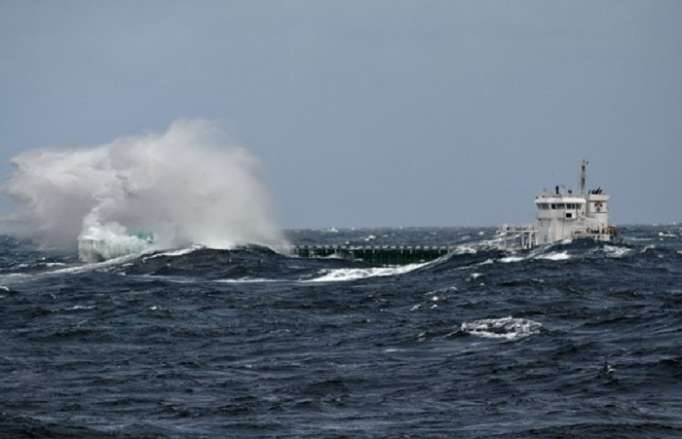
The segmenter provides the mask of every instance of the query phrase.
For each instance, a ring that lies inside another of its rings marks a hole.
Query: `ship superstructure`
[[[587,161],[583,160],[580,164],[579,177],[579,188],[576,192],[558,186],[551,192],[546,191],[536,196],[535,201],[537,212],[535,224],[526,226],[503,226],[498,230],[497,239],[506,247],[527,249],[537,246],[581,238],[588,238],[604,242],[611,241],[617,233],[616,228],[608,224],[608,204],[610,197],[600,188],[587,191]]]

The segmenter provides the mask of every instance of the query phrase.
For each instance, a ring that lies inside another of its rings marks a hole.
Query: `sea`
[[[386,267],[333,257],[305,259],[254,246],[225,251],[191,246],[89,264],[80,263],[75,252],[41,249],[27,241],[0,236],[0,438],[672,438],[682,438],[682,226],[620,226],[620,241],[606,244],[580,240],[522,252],[507,251],[488,245],[495,231],[490,228],[417,228],[290,230],[287,238],[296,244],[407,245],[452,245],[454,252],[434,261]]]

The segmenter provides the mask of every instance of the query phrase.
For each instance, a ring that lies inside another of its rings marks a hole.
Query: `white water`
[[[503,338],[509,340],[515,340],[539,333],[543,325],[536,321],[509,316],[496,319],[484,319],[467,322],[463,322],[460,328],[462,331],[471,335],[487,338]]]
[[[161,257],[176,257],[185,255],[190,254],[205,247],[198,245],[193,245],[193,246],[154,254],[145,258],[145,260],[150,259]]]
[[[631,249],[624,247],[605,245],[603,249],[607,256],[611,258],[620,258],[626,255],[631,252]]]
[[[273,219],[270,196],[261,179],[258,161],[244,148],[231,146],[221,131],[208,121],[175,121],[166,132],[119,138],[107,144],[85,148],[50,148],[28,151],[13,158],[14,170],[2,191],[13,200],[16,207],[14,215],[0,223],[1,232],[31,238],[44,246],[67,248],[76,248],[78,242],[97,242],[99,255],[106,258],[153,249],[182,248],[195,244],[216,248],[230,248],[244,244],[258,244],[277,248],[286,244]],[[137,232],[145,232],[154,234],[153,247],[145,240],[130,236]],[[93,259],[85,250],[81,256],[86,260]]]
[[[528,258],[517,256],[508,256],[500,259],[500,262],[505,263],[509,263],[520,262],[525,260]]]
[[[233,284],[246,283],[267,283],[282,282],[282,279],[258,278],[253,278],[243,277],[245,278],[231,279],[220,279],[213,282],[220,283]]]
[[[552,252],[545,254],[543,254],[536,256],[536,259],[540,259],[554,261],[562,261],[567,260],[571,258],[571,257],[566,250],[562,252]]]
[[[350,268],[323,270],[321,276],[307,281],[308,282],[333,282],[348,281],[373,277],[381,277],[390,276],[407,273],[427,265],[432,262],[427,263],[412,264],[394,267],[382,267],[360,268]]]
[[[563,261],[571,259],[571,255],[566,251],[560,252],[542,252],[538,254],[534,252],[529,254],[525,256],[519,256],[513,255],[504,257],[499,259],[499,262],[504,263],[513,263],[525,261],[531,259],[537,260],[554,261]]]

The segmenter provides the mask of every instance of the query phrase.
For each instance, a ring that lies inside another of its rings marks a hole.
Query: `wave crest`
[[[495,338],[500,339],[515,340],[539,333],[542,327],[541,323],[531,320],[520,318],[515,318],[511,316],[494,319],[484,319],[467,322],[463,322],[460,328],[462,332],[472,335],[487,338]]]

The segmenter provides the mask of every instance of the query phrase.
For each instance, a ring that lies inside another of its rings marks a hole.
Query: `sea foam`
[[[360,268],[345,268],[339,269],[323,270],[321,276],[309,280],[306,282],[334,282],[349,281],[366,278],[392,276],[407,273],[430,264],[428,263],[420,263],[394,267],[382,267]]]
[[[484,319],[467,322],[463,322],[460,328],[462,332],[472,335],[488,338],[501,338],[509,340],[515,340],[539,333],[543,325],[536,321],[509,316],[507,317],[492,319]]]

